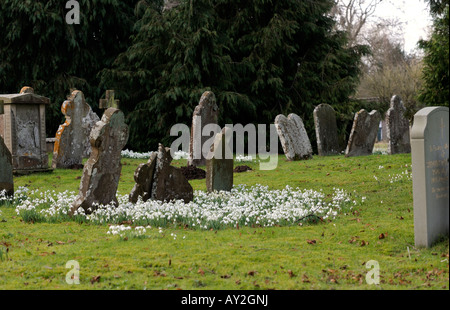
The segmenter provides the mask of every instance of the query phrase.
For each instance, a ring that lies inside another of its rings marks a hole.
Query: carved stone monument
[[[42,96],[36,95],[31,87],[23,87],[19,94],[0,94],[0,98],[3,102],[3,106],[4,114],[0,115],[0,134],[11,153],[14,172],[19,174],[26,173],[46,171],[50,170],[48,166],[48,155],[46,151],[46,141],[45,108],[51,101],[47,98]]]
[[[12,196],[14,193],[13,170],[11,153],[4,143],[3,139],[4,138],[0,137],[0,192],[5,190],[7,196]]]
[[[411,132],[413,192],[414,214],[414,223],[415,245],[418,247],[429,247],[442,236],[449,236],[449,111],[448,107],[427,107],[416,113],[414,117],[414,123]]]
[[[304,126],[303,122],[299,116],[293,113],[290,113],[287,118],[283,115],[278,115],[275,120],[275,126],[283,148],[286,158],[290,161],[309,159],[313,158],[312,157],[312,149],[310,141]]]
[[[374,145],[376,141],[379,124],[381,117],[380,113],[378,111],[374,110],[369,113],[363,109],[356,113],[354,120],[347,147],[345,154],[346,157],[357,156],[362,156],[371,155],[373,152]]]
[[[202,150],[202,148],[206,141],[212,138],[212,134],[203,136],[203,128],[209,124],[218,124],[218,115],[219,111],[218,106],[216,103],[216,98],[213,92],[207,91],[202,96],[198,105],[194,110],[191,130],[191,134],[189,150],[189,155],[188,164],[195,166],[202,166],[206,164],[206,160]]]
[[[206,186],[208,192],[219,191],[231,191],[233,184],[233,170],[234,162],[233,155],[231,151],[231,141],[233,133],[231,129],[226,127],[214,137],[214,142],[211,146],[210,153],[208,154],[208,158],[206,162]]]
[[[336,121],[336,114],[334,109],[330,105],[326,104],[321,104],[316,107],[313,113],[314,117],[315,129],[317,142],[318,154],[320,156],[337,155],[340,151],[339,143],[337,126]]]
[[[105,99],[100,99],[99,104],[99,108],[102,109],[114,108],[119,109],[119,105],[120,101],[116,99],[115,98],[115,91],[113,90],[107,90],[105,95]]]
[[[125,123],[124,114],[119,109],[109,108],[104,113],[101,120],[95,125],[90,134],[90,141],[92,148],[92,152],[84,167],[78,196],[72,206],[70,213],[73,215],[76,210],[83,208],[87,214],[95,209],[95,204],[103,204],[118,203],[116,196],[122,165],[121,164],[121,151],[126,144],[128,139],[128,127]]]
[[[65,115],[66,119],[64,124],[60,125],[55,137],[55,141],[53,153],[52,168],[76,168],[82,166],[82,159],[89,156],[91,152],[91,147],[89,139],[90,133],[95,124],[101,119],[94,113],[89,105],[85,101],[84,95],[80,90],[75,90],[68,99],[62,104],[61,111]]]
[[[129,196],[129,202],[136,203],[140,197],[144,202],[150,199],[160,201],[183,200],[186,204],[193,200],[193,189],[180,168],[175,167],[170,165],[172,160],[170,148],[166,148],[160,144],[157,152],[153,152],[148,162],[144,164],[140,164],[135,172],[134,177],[136,183]]]
[[[404,115],[406,110],[400,97],[395,95],[391,98],[390,109],[387,111],[386,116],[387,132],[388,148],[387,153],[391,155],[393,154],[406,153],[410,153],[411,151],[409,127],[409,123],[408,119]]]

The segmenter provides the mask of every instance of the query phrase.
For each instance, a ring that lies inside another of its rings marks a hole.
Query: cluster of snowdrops
[[[15,208],[16,213],[26,222],[31,223],[43,222],[56,223],[68,221],[85,222],[102,225],[120,225],[124,223],[130,223],[134,226],[172,227],[176,226],[187,227],[191,229],[220,229],[243,226],[260,227],[302,225],[311,221],[334,219],[338,214],[350,212],[355,206],[363,202],[365,197],[358,198],[354,192],[350,194],[340,189],[333,189],[333,193],[327,195],[321,191],[305,190],[288,186],[280,190],[271,190],[267,186],[257,185],[253,186],[237,185],[229,192],[217,192],[209,193],[202,191],[195,191],[193,201],[186,204],[182,200],[166,202],[150,200],[145,202],[140,200],[135,204],[130,203],[127,195],[118,195],[118,204],[97,205],[87,213],[81,208],[72,216],[68,215],[72,203],[76,198],[76,192],[65,192],[30,190],[23,186],[15,191],[14,197],[8,197],[0,191],[0,205],[8,205]]]

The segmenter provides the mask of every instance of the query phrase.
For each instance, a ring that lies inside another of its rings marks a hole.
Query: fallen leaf
[[[99,281],[101,277],[100,275],[96,276],[95,276],[90,280],[91,284],[96,283],[94,282],[99,282]]]
[[[315,240],[307,240],[307,243],[310,244],[316,244],[317,241]]]
[[[226,279],[230,278],[231,276],[227,274],[226,275],[222,275],[221,278]]]
[[[302,282],[305,283],[310,283],[310,281],[307,275],[305,273],[302,277]]]
[[[293,271],[292,270],[288,270],[287,272],[288,272],[290,278],[297,276],[293,273]]]
[[[61,241],[56,241],[56,243],[62,245],[66,243]]]
[[[257,271],[251,270],[253,271],[249,271],[247,274],[250,276],[254,276],[256,272]]]
[[[385,234],[383,233],[381,233],[378,238],[380,239],[384,239],[385,238]]]
[[[204,271],[201,269],[199,269],[198,272],[200,274],[203,276],[204,276]]]

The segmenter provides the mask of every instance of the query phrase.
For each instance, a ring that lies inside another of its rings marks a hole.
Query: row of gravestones
[[[81,91],[75,89],[62,105],[61,110],[65,117],[65,122],[59,128],[56,134],[53,156],[52,167],[57,169],[84,167],[79,189],[79,193],[71,209],[72,214],[81,208],[86,212],[92,212],[96,205],[113,203],[117,204],[116,193],[119,181],[121,169],[121,152],[128,139],[128,127],[125,123],[123,113],[118,109],[119,101],[114,99],[114,91],[107,91],[106,98],[100,101],[100,108],[106,109],[101,121],[86,102],[84,95]],[[148,163],[139,165],[135,173],[134,178],[136,183],[128,198],[131,202],[136,203],[139,198],[145,201],[149,199],[164,201],[177,200],[181,199],[186,203],[193,200],[193,189],[179,168],[170,166],[172,159],[169,149],[160,145],[157,152],[153,153]],[[233,160],[218,160],[214,158],[207,161],[207,191],[222,190],[231,190],[233,183]],[[7,195],[13,195],[14,190],[13,179],[13,158],[9,149],[0,138],[1,143],[0,148],[1,152],[0,189],[6,191]],[[202,97],[199,105],[195,110],[194,115],[205,116],[204,110],[210,105],[214,105],[217,113],[217,107],[214,94],[207,91]],[[34,96],[25,98],[21,97],[21,102],[28,102],[27,109],[35,96],[31,88],[26,88],[26,92]],[[210,151],[214,152],[214,145],[222,144],[222,135],[218,134]],[[82,159],[88,157],[86,164],[82,166]],[[7,115],[16,120],[15,113]],[[22,89],[21,94],[26,94]],[[194,121],[193,128],[197,125]]]
[[[411,132],[415,237],[416,246],[429,246],[441,235],[448,235],[449,169],[449,142],[448,107],[424,108],[416,114]],[[123,113],[118,109],[110,106],[117,105],[112,92],[100,105],[104,108],[108,108],[101,119],[94,124],[89,134],[90,156],[84,167],[78,196],[71,209],[72,214],[81,207],[88,213],[97,204],[117,203],[116,193],[121,171],[120,154],[128,139],[128,127],[125,123]],[[140,199],[166,200],[181,199],[187,202],[192,200],[192,187],[177,168],[170,166],[171,158],[169,149],[160,145],[158,151],[152,155],[148,163],[139,166],[134,176],[136,183],[129,198],[132,203]],[[40,106],[47,101],[33,95],[32,89],[24,89],[20,96],[12,95],[0,96],[0,112],[9,111],[12,115],[11,119],[1,119],[0,158],[0,190],[5,190],[7,194],[12,195],[14,191],[13,179],[14,157],[3,139],[8,131],[12,119],[16,121],[14,136],[21,138],[28,132],[35,141],[34,146],[39,147],[40,132],[36,128],[37,121],[19,106],[12,106],[24,102],[34,102],[38,104],[37,113],[42,114]],[[233,184],[233,160],[218,159],[214,157],[206,162],[207,170],[207,190],[230,190]],[[292,115],[287,118],[277,117],[276,122],[281,131],[299,133],[286,137],[284,145],[292,148],[287,154],[300,154],[299,158],[308,158],[309,146],[305,148],[296,148],[295,136],[306,139],[302,121],[298,116]],[[208,92],[203,95],[199,105],[195,110],[192,127],[192,135],[195,130],[197,116],[203,117],[203,125],[217,121],[218,108],[213,93]],[[323,111],[330,108],[322,104],[315,112],[316,132],[322,133],[320,144],[321,156],[336,149],[328,138],[333,135],[334,130],[328,132],[323,128],[329,123],[333,124],[333,115],[327,114],[328,122],[320,122],[320,115],[325,119]],[[65,125],[69,125],[76,115],[90,115],[89,109],[85,108],[84,97],[81,92],[75,91],[63,105],[62,110],[68,118]],[[352,132],[364,131],[363,124],[367,127],[371,124],[380,122],[376,112],[369,113],[361,111],[356,114]],[[215,155],[216,149],[225,149],[225,129],[216,136],[211,150]],[[59,146],[55,145],[56,151],[64,140],[63,135],[71,132],[67,126],[61,132]],[[352,134],[348,144],[363,145]],[[394,96],[390,110],[395,110],[400,100]],[[29,124],[23,121],[19,122],[16,118],[29,115]],[[23,147],[20,141],[12,144],[17,148]],[[198,145],[191,143],[191,155]],[[391,151],[402,143],[392,143]],[[75,112],[77,105],[81,106],[82,113]],[[77,151],[80,146],[71,144]],[[84,140],[80,145],[87,145]]]
[[[283,115],[278,115],[275,120],[275,124],[286,158],[291,161],[294,160],[311,159],[313,153],[310,141],[301,118],[297,115],[293,113],[286,117]],[[375,110],[369,113],[363,109],[356,113],[345,153],[346,157],[370,155],[372,153],[376,139],[381,116],[379,112]],[[398,96],[394,96],[391,101],[390,109],[386,112],[386,119],[388,127],[388,154],[411,153],[409,129],[409,122],[404,116],[405,109],[401,100]],[[319,156],[323,156],[339,154],[339,145],[335,111],[329,104],[321,104],[314,109],[314,119],[316,136]]]

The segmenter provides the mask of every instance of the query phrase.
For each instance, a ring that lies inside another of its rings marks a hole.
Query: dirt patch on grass
[[[191,166],[184,167],[180,167],[184,176],[185,176],[187,180],[200,179],[205,179],[206,177],[206,171],[202,169],[198,168],[194,166],[190,165]]]

